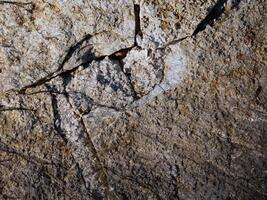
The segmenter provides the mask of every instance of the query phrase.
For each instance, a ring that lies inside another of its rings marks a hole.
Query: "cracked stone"
[[[58,0],[46,2],[39,0],[28,5],[8,3],[1,3],[0,9],[1,37],[0,61],[2,66],[0,75],[1,79],[0,87],[0,91],[6,91],[12,89],[19,89],[31,84],[41,79],[58,70],[69,48],[86,35],[91,34],[95,35],[92,40],[96,51],[100,54],[109,54],[122,48],[131,47],[134,43],[134,13],[132,3],[124,0],[118,3],[117,1],[102,3],[98,1],[69,1],[68,3]]]
[[[141,47],[146,48],[150,48],[161,47],[170,42],[174,40],[180,39],[193,34],[194,30],[201,19],[205,18],[208,12],[208,9],[214,5],[216,1],[214,0],[202,1],[204,0],[192,0],[188,1],[178,0],[169,0],[163,3],[159,0],[152,1],[148,0],[140,1],[140,21],[143,39],[139,42]]]
[[[104,60],[99,62],[95,61],[90,64],[87,68],[76,73],[73,78],[70,82],[67,87],[67,92],[71,93],[75,93],[75,92],[83,94],[89,98],[90,98],[97,104],[105,106],[118,108],[122,108],[129,104],[133,101],[133,92],[127,78],[121,69],[119,61],[110,60],[109,58],[105,58]]]
[[[0,199],[73,199],[77,200],[90,199],[152,199],[238,199],[266,199],[266,180],[267,176],[266,151],[267,109],[266,32],[265,18],[266,8],[264,0],[253,1],[243,0],[194,1],[166,0],[141,1],[113,0],[72,0],[0,1]]]

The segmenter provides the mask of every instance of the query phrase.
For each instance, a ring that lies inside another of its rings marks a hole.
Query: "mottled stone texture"
[[[0,199],[63,200],[140,199],[158,200],[191,199],[259,200],[267,198],[267,81],[266,58],[266,2],[262,0],[141,0],[31,0],[4,1],[0,0]]]

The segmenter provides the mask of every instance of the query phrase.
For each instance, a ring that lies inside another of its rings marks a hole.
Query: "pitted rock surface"
[[[0,199],[36,199],[41,200],[82,199],[141,199],[161,200],[176,199],[237,199],[267,199],[267,165],[266,161],[267,143],[267,106],[266,33],[266,5],[264,0],[214,0],[204,1],[158,0],[154,1],[142,0],[70,0],[0,1]]]

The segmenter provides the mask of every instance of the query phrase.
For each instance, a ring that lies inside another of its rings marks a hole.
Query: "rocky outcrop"
[[[179,0],[151,1],[109,0],[102,1],[94,0],[0,1],[0,186],[1,199],[266,199],[267,194],[266,181],[267,107],[266,62],[265,1],[235,0],[183,1]]]

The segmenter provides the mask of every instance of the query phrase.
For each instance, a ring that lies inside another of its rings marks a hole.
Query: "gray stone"
[[[245,0],[191,1],[157,0],[159,1],[93,0],[64,1],[54,0],[45,1],[40,0],[27,3],[23,1],[0,1],[0,199],[154,199],[266,199],[267,189],[266,184],[267,172],[266,159],[267,101],[266,39],[265,29],[266,8],[263,0],[253,1]]]

